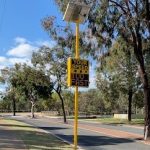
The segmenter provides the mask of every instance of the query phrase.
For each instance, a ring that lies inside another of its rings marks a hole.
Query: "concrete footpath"
[[[20,139],[17,135],[16,137],[16,131],[12,130],[11,127],[12,126],[10,126],[7,124],[6,124],[3,122],[1,116],[0,119],[0,150],[27,150],[27,149],[25,145],[21,139],[21,137]]]

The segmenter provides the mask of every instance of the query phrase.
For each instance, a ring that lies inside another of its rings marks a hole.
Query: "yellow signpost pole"
[[[74,142],[75,150],[77,149],[78,137],[78,86],[75,86],[75,104],[74,109],[75,113],[74,126]],[[76,43],[75,58],[78,59],[79,57],[79,23],[77,20],[76,25]]]

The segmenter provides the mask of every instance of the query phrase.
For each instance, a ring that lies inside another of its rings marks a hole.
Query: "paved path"
[[[111,126],[94,123],[80,122],[79,125],[79,130],[78,145],[86,150],[127,150],[125,149],[132,150],[150,150],[150,146],[149,144],[145,144],[142,139],[143,136],[142,129],[138,129],[125,126]],[[44,118],[40,119],[20,118],[16,118],[25,122],[41,128],[48,131],[49,132],[71,143],[73,143],[73,125],[71,121],[67,124],[63,124],[61,120],[55,119],[46,119]]]
[[[12,130],[8,125],[3,122],[1,118],[0,119],[0,150],[26,150],[26,148],[24,144],[20,138],[18,137],[16,137],[15,132],[17,131]]]

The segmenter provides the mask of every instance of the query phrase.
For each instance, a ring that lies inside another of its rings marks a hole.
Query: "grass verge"
[[[131,122],[127,122],[129,121],[125,119],[121,119],[109,118],[97,118],[95,119],[84,119],[85,121],[88,120],[86,121],[99,122],[105,124],[120,124],[135,125],[142,125],[140,126],[144,125],[144,119],[132,119],[132,121]]]
[[[34,127],[28,124],[26,124],[22,122],[14,120],[6,119],[1,119],[1,125],[7,129],[11,130],[11,131],[15,132],[15,136],[21,139],[25,145],[26,145],[27,149],[32,150],[37,150],[35,149],[42,150],[72,150],[72,147],[68,144],[60,140],[54,136],[48,133],[44,132],[44,130],[37,128]]]

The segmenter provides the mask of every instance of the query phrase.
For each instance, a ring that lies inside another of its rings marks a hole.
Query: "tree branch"
[[[116,4],[114,5],[118,6],[126,15],[127,13],[123,6],[116,2],[117,1],[109,0],[110,2]]]
[[[132,18],[132,14],[129,6],[128,1],[125,1],[128,11],[127,15],[128,13],[131,18]]]
[[[135,10],[136,6],[129,0],[129,5],[130,3]]]

